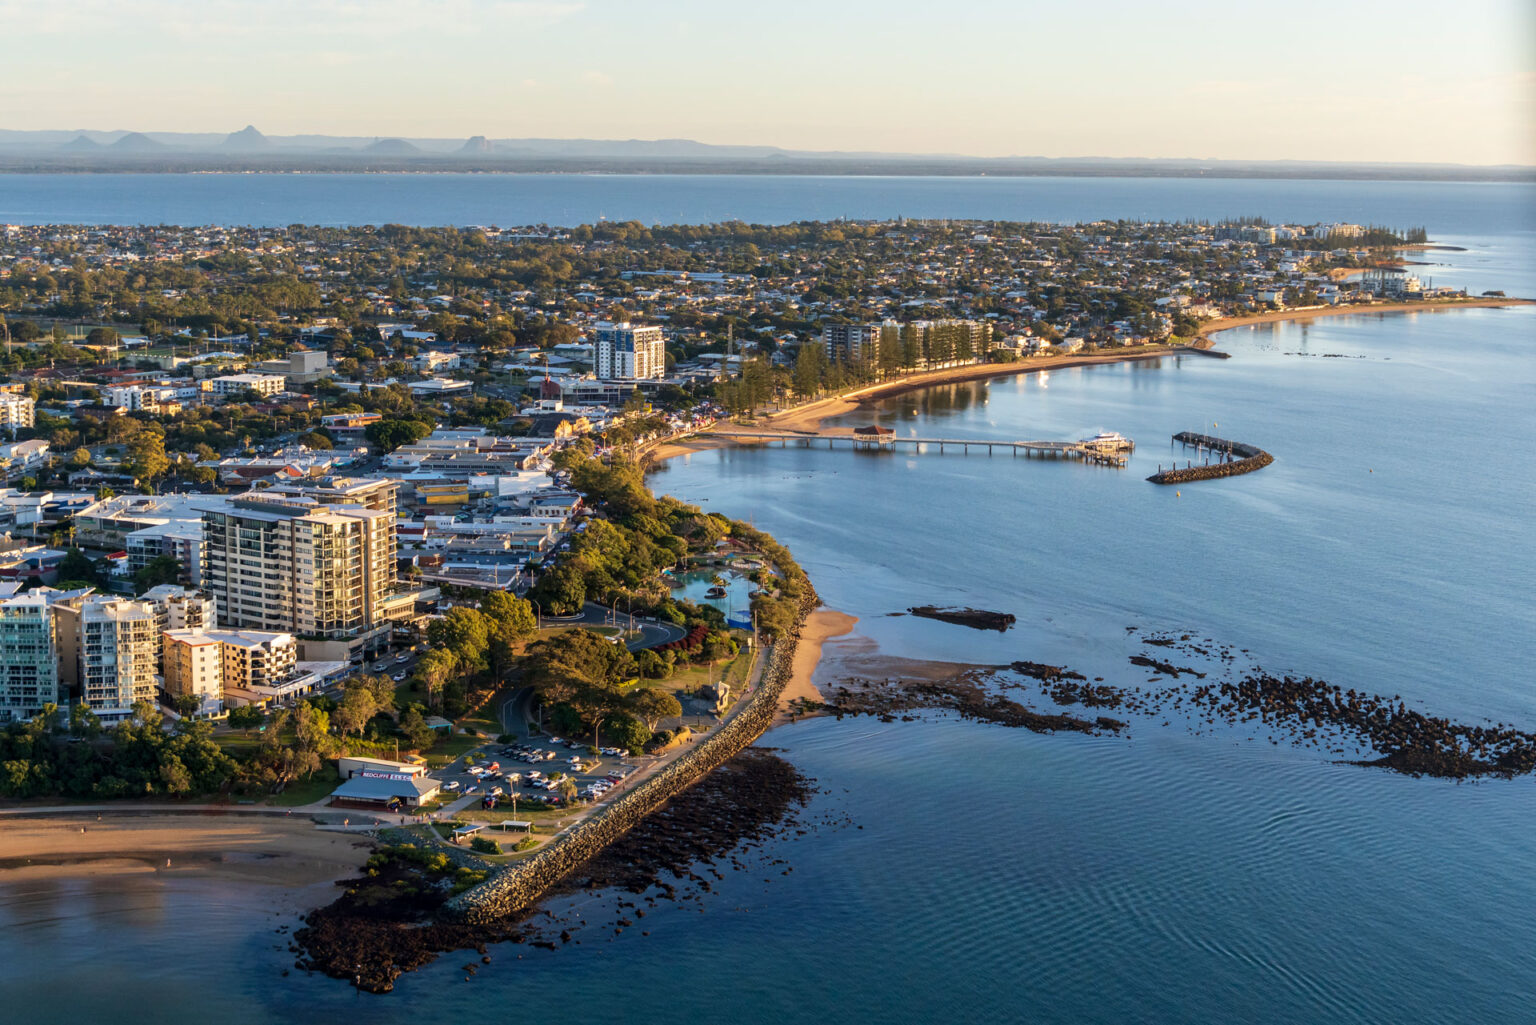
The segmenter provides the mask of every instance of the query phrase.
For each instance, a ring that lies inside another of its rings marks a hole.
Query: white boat
[[[1115,448],[1128,446],[1131,441],[1117,432],[1102,432],[1090,438],[1082,440],[1081,444],[1093,447]]]

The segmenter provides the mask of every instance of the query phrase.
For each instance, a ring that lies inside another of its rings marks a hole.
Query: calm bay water
[[[631,220],[653,223],[702,223],[735,220],[761,224],[836,218],[961,218],[1080,222],[1102,219],[1173,220],[1261,214],[1276,222],[1347,221],[1402,226],[1422,225],[1459,237],[1536,231],[1536,187],[1528,184],[1226,179],[758,176],[703,175],[293,174],[116,174],[54,175],[0,174],[0,223],[199,224],[278,226],[293,224],[564,225]]]
[[[1133,718],[1128,737],[1045,736],[947,720],[900,723],[813,719],[768,737],[824,788],[806,815],[815,829],[768,845],[794,872],[752,858],[695,905],[663,906],[616,938],[592,903],[582,944],[551,951],[506,947],[469,983],[452,955],[404,980],[393,996],[363,997],[332,981],[279,974],[291,961],[260,891],[219,892],[204,881],[61,885],[40,893],[0,884],[0,987],[25,1022],[274,1022],[352,1014],[387,1023],[491,1019],[796,1023],[961,1020],[1068,1022],[1447,1022],[1531,1020],[1536,993],[1536,788],[1530,779],[1461,785],[1358,768],[1233,729],[1195,736],[1180,722]],[[756,522],[794,549],[828,604],[861,617],[853,637],[827,646],[826,676],[860,652],[989,663],[1024,658],[1066,665],[1127,685],[1147,679],[1127,658],[1144,650],[1124,628],[1176,631],[1247,649],[1262,666],[1390,695],[1433,713],[1535,726],[1536,556],[1529,521],[1536,504],[1536,312],[1514,309],[1339,318],[1248,329],[1219,336],[1233,360],[1188,357],[1036,375],[899,397],[846,423],[882,422],[904,434],[986,438],[1073,438],[1110,428],[1139,441],[1127,471],[999,457],[872,455],[800,450],[721,450],[674,461],[652,479],[656,488]],[[1337,212],[1328,216],[1428,225],[1472,250],[1429,254],[1436,278],[1536,295],[1528,222],[1511,213],[1502,232],[1474,204],[1462,218]],[[1141,479],[1175,457],[1167,436],[1203,426],[1274,452],[1275,465],[1243,478],[1169,490]],[[921,602],[970,604],[1016,612],[1020,625],[1002,636],[888,614]],[[1292,216],[1257,193],[1237,211]],[[1455,213],[1454,187],[1417,186]],[[1196,207],[1213,201],[1202,182],[1182,184]]]

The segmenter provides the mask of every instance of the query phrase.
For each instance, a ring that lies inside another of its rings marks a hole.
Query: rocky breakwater
[[[599,812],[582,821],[526,859],[508,867],[478,886],[459,895],[443,905],[441,917],[473,924],[490,923],[526,909],[577,868],[590,860],[651,814],[755,741],[772,723],[782,691],[789,681],[799,629],[819,602],[812,588],[807,587],[794,629],[773,644],[761,682],[740,711],[705,740]]]
[[[1225,457],[1222,461],[1201,465],[1163,470],[1145,479],[1156,484],[1166,485],[1229,477],[1250,473],[1273,463],[1274,459],[1271,454],[1255,446],[1191,432],[1181,432],[1172,436],[1173,440],[1186,445],[1194,445]]]

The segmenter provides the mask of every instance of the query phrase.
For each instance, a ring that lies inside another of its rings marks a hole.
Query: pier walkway
[[[893,451],[903,449],[914,454],[944,454],[954,451],[969,455],[973,448],[991,455],[999,451],[1028,457],[1078,459],[1099,465],[1125,467],[1128,452],[1134,451],[1134,442],[1126,438],[1111,442],[1022,441],[952,438],[899,437],[891,434],[870,434],[819,432],[757,432],[738,430],[709,430],[699,434],[749,444],[835,448],[841,446],[862,451]]]

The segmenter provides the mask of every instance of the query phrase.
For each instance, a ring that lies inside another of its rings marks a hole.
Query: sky
[[[0,0],[0,39],[7,41],[0,85],[0,128],[228,132],[252,123],[269,135],[316,134],[418,137],[678,138],[801,149],[1012,156],[1101,156],[1536,164],[1536,5],[1527,0],[1292,0],[1279,4],[1205,0],[1151,4],[1136,0],[882,0],[37,0]]]

